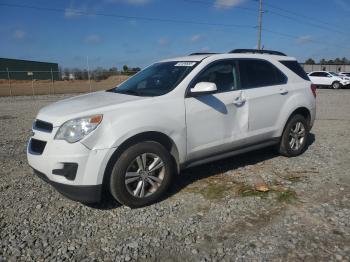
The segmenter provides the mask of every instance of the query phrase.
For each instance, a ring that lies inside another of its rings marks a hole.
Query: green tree
[[[341,59],[342,63],[343,64],[349,64],[349,60],[345,57],[344,57]]]
[[[327,64],[327,62],[323,57],[320,61],[320,64]]]
[[[129,70],[128,66],[126,65],[123,66],[123,71],[126,72],[130,71]]]
[[[305,64],[314,65],[315,63],[315,61],[311,58],[310,58],[306,60],[305,63]]]
[[[342,65],[342,60],[339,58],[337,58],[334,60],[334,64],[340,65],[341,63]]]

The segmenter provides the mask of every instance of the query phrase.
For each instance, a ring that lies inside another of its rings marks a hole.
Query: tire
[[[296,114],[291,116],[286,125],[281,138],[279,146],[279,153],[284,156],[289,157],[294,157],[299,155],[303,153],[306,149],[308,144],[309,134],[309,127],[307,121],[302,115]],[[300,124],[301,128],[297,130],[297,124]],[[292,142],[294,138],[294,143]]]
[[[169,152],[160,144],[156,142],[148,141],[146,142],[141,142],[133,145],[124,151],[117,160],[112,170],[109,182],[109,187],[111,195],[121,204],[134,208],[146,206],[156,202],[164,195],[171,183],[172,178],[174,174],[174,162]]]
[[[340,89],[342,87],[341,83],[340,83],[336,81],[337,82],[333,82],[331,86],[333,89]]]

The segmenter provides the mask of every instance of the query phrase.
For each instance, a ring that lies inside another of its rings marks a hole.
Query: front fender
[[[180,161],[186,156],[186,136],[185,113],[183,102],[184,101],[173,99],[169,102],[166,101],[158,103],[155,100],[152,104],[121,108],[111,112],[107,112],[104,116],[103,124],[90,135],[81,142],[90,149],[97,149],[116,148],[128,139],[138,134],[146,132],[159,132],[168,136],[175,144],[178,150]]]

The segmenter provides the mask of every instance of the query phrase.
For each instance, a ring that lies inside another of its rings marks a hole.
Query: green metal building
[[[40,80],[59,80],[60,78],[58,64],[56,63],[40,62],[36,61],[22,60],[14,59],[0,58],[0,79],[7,79],[10,77],[11,80],[33,80],[31,79]]]

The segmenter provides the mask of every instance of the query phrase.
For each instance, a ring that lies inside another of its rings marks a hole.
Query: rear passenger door
[[[322,83],[323,78],[321,78],[322,72],[314,72],[310,74],[309,77],[313,84],[318,85],[324,85],[323,81]]]
[[[266,60],[260,59],[243,59],[239,61],[239,68],[241,84],[241,87],[244,91],[249,114],[248,127],[248,132],[249,142],[253,143],[263,141],[272,138],[274,134],[274,132],[280,128],[277,123],[280,111],[288,96],[287,77],[275,66]]]

